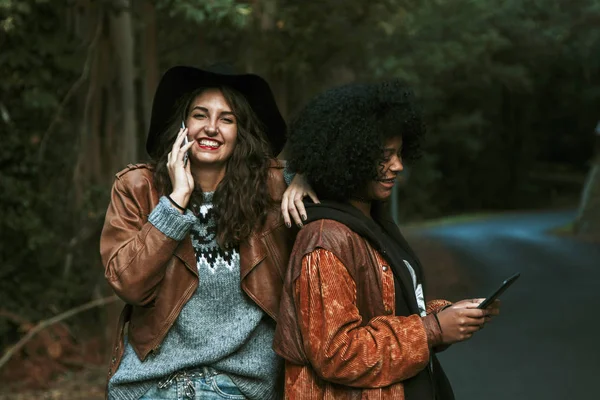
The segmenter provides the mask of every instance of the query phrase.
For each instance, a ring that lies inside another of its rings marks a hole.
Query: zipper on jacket
[[[156,354],[160,348],[160,346],[166,335],[171,328],[178,316],[181,311],[181,309],[177,313],[173,313],[174,315],[171,321],[167,324],[167,328],[160,334],[152,345],[152,349],[148,353],[144,359],[145,360],[149,354]],[[194,285],[192,284],[187,290],[183,297],[187,297],[190,292]],[[184,303],[182,303],[181,307],[182,308],[187,301]],[[188,300],[189,302],[189,297]]]

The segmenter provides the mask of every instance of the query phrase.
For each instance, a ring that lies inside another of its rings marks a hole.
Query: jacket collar
[[[321,219],[330,219],[341,223],[367,240],[388,262],[395,276],[402,286],[402,293],[406,294],[406,299],[412,312],[419,313],[412,277],[403,262],[402,253],[406,253],[410,258],[416,260],[416,257],[402,236],[396,224],[392,221],[382,212],[381,207],[377,207],[373,214],[373,219],[369,219],[359,210],[350,204],[330,201],[323,201],[319,204],[305,203],[309,222]]]

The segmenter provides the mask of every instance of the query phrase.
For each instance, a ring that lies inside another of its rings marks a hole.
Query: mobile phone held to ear
[[[485,309],[490,305],[509,287],[520,277],[520,273],[517,273],[503,281],[500,287],[497,289],[481,303],[477,308],[481,309]]]
[[[185,168],[187,166],[188,158],[188,153],[186,150],[186,154],[185,152],[183,160]],[[184,140],[181,147],[182,147],[188,144],[189,142],[186,134],[184,137]],[[186,129],[186,127],[184,122],[182,119],[181,125],[181,129]]]

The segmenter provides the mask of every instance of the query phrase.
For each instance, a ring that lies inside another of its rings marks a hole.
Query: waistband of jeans
[[[164,388],[169,387],[173,382],[179,379],[202,378],[206,378],[211,376],[215,376],[221,374],[219,371],[209,366],[201,366],[199,367],[179,370],[172,373],[168,376],[158,382],[158,388]]]
[[[215,376],[221,374],[221,372],[209,366],[203,366],[195,368],[177,371],[179,374],[186,375],[189,377],[202,377]]]

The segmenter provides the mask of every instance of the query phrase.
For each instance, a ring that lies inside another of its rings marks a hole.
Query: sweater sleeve
[[[449,301],[441,299],[435,299],[437,300],[432,300],[427,302],[426,306],[426,310],[427,314],[437,313],[451,305],[453,304]]]
[[[129,304],[143,306],[150,304],[155,298],[165,273],[167,265],[179,243],[178,239],[183,231],[187,231],[189,222],[183,222],[190,217],[180,215],[182,221],[176,222],[177,218],[160,204],[151,212],[152,218],[148,222],[144,217],[142,208],[132,193],[132,182],[117,179],[112,187],[111,200],[106,215],[103,229],[100,240],[100,251],[107,281],[119,297]]]
[[[177,241],[181,241],[189,231],[196,219],[192,211],[188,209],[185,214],[182,214],[172,207],[168,199],[164,195],[160,199],[158,204],[150,214],[148,220],[153,225],[166,236]]]
[[[286,186],[290,186],[290,185],[296,174],[290,170],[287,164],[286,165],[283,170],[283,175],[286,185]]]

